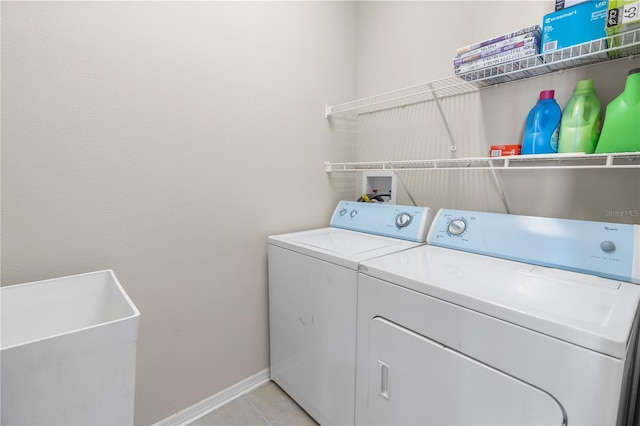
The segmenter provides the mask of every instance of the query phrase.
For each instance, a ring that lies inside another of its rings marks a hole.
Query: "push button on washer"
[[[611,241],[606,240],[606,241],[601,242],[600,247],[603,251],[608,253],[611,252],[615,251],[616,248],[614,243]]]

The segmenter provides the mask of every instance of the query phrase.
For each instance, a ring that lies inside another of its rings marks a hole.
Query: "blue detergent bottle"
[[[545,90],[540,93],[539,100],[529,113],[526,122],[522,144],[521,154],[548,154],[557,152],[558,144],[559,129],[561,120],[561,109],[554,98],[555,90]]]

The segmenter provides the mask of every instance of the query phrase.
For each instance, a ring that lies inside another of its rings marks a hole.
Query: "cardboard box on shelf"
[[[498,43],[499,42],[511,39],[518,36],[530,33],[535,33],[538,37],[540,33],[540,25],[535,25],[527,27],[509,33],[503,34],[499,36],[479,42],[468,45],[460,48],[456,50],[456,55],[461,55],[468,52]]]
[[[487,52],[490,52],[510,46],[513,46],[521,42],[525,44],[530,44],[537,43],[539,46],[540,36],[540,31],[535,31],[516,36],[487,45],[478,48],[467,52],[456,54],[454,58],[454,65],[457,59],[464,59],[480,55],[486,55]]]
[[[606,32],[607,36],[616,36],[621,33],[627,32],[635,29],[640,28],[640,1],[636,0],[609,0],[608,3],[606,23]],[[621,57],[640,53],[640,46],[633,46],[635,47],[613,50],[608,54],[612,57]],[[619,46],[626,43],[625,36],[620,36],[611,38],[611,47]],[[634,35],[629,36],[633,39]]]
[[[607,10],[606,30],[608,35],[612,35],[640,27],[640,1],[636,0],[609,0]]]
[[[608,2],[607,0],[600,1],[587,1],[576,5],[569,8],[550,13],[544,16],[542,24],[542,29],[541,52],[546,53],[571,46],[577,45],[606,37],[605,26]]]
[[[520,155],[521,151],[521,145],[492,145],[490,148],[490,157],[511,156]]]

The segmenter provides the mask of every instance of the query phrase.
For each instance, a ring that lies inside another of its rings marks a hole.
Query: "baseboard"
[[[207,398],[154,424],[154,426],[178,426],[187,425],[217,409],[219,407],[244,394],[269,380],[270,376],[270,369],[267,368]]]

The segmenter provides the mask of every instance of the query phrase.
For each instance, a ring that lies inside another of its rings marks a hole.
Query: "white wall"
[[[108,268],[112,268],[142,313],[137,358],[136,424],[148,424],[161,420],[269,366],[266,257],[266,235],[326,225],[336,202],[352,192],[351,182],[325,174],[323,160],[354,160],[353,133],[347,123],[324,119],[324,106],[332,100],[355,97],[355,4],[329,2],[2,2],[2,285],[6,285]]]
[[[361,115],[357,119],[357,157],[359,161],[442,159],[487,156],[492,144],[520,144],[526,116],[537,100],[540,90],[555,89],[557,102],[564,108],[578,80],[593,78],[596,91],[604,107],[623,90],[628,69],[640,67],[640,58],[634,58],[525,80],[485,89],[475,93],[442,100],[442,107],[455,139],[457,150],[450,152],[451,143],[436,105],[432,102]],[[361,2],[358,11],[358,99],[448,77],[454,74],[452,61],[455,50],[459,47],[542,22],[542,17],[554,9],[554,0],[538,1],[434,1],[412,2]],[[637,211],[640,207],[640,170],[629,171],[563,171],[501,172],[501,179],[512,213],[630,223],[639,222],[635,216],[610,217],[608,211]],[[418,205],[503,212],[507,209],[495,180],[489,171],[431,171],[427,172],[399,172]],[[406,192],[399,184],[398,203],[411,204]],[[359,196],[362,189],[357,178],[353,196]]]

